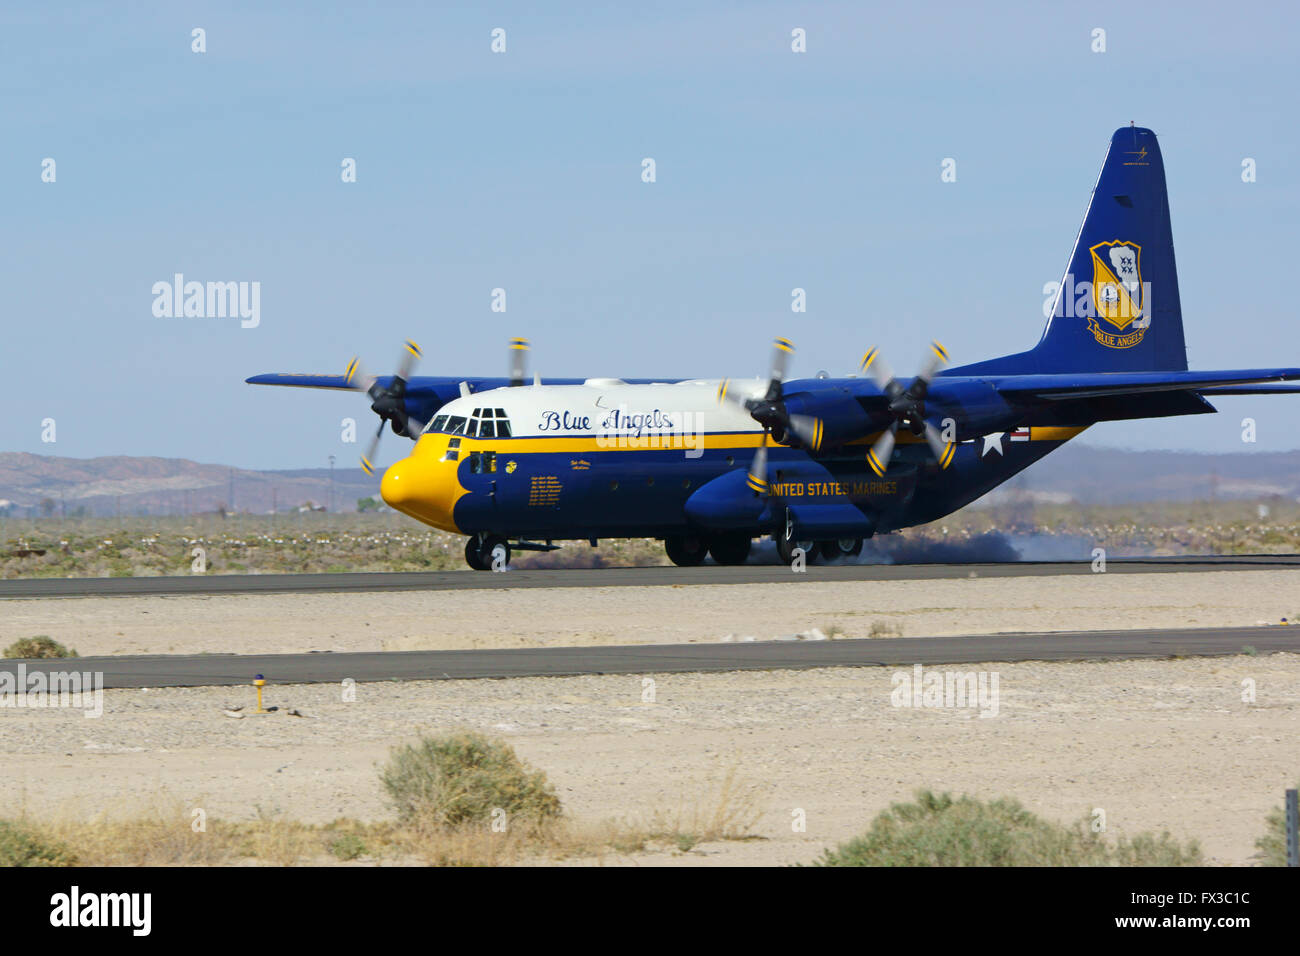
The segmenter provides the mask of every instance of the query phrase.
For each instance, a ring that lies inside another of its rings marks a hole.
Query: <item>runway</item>
[[[1024,577],[1094,573],[1090,561],[1016,563],[811,566],[798,575],[783,565],[769,565],[579,569],[571,570],[514,570],[501,574],[465,571],[236,575],[108,578],[58,578],[0,580],[0,598],[66,598],[100,596],[212,595],[229,594],[472,590],[484,589],[685,586],[765,583],[917,580],[980,577]],[[1300,569],[1300,555],[1255,555],[1110,559],[1105,566],[1108,574]]]
[[[272,683],[367,682],[398,680],[480,679],[575,675],[713,672],[863,666],[904,666],[1039,661],[1081,661],[1233,655],[1241,653],[1300,652],[1300,626],[1036,633],[971,637],[908,638],[585,647],[266,655],[126,656],[30,661],[0,660],[0,672],[15,672],[21,662],[28,674],[74,671],[102,673],[104,688],[181,687],[249,684],[258,673]]]

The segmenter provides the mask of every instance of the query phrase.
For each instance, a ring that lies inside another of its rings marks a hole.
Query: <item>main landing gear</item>
[[[751,539],[744,533],[707,536],[674,536],[665,539],[665,551],[675,565],[686,567],[701,565],[707,554],[719,565],[743,565],[751,553]],[[812,563],[820,559],[826,562],[859,555],[864,543],[859,537],[819,541],[790,538],[779,533],[772,536],[781,562],[788,565],[794,562],[796,549],[801,549],[805,563]]]
[[[828,563],[847,557],[855,557],[860,554],[863,546],[863,540],[858,538],[849,538],[817,541],[792,539],[783,534],[777,533],[772,536],[780,561],[788,565],[794,562],[796,549],[802,550],[805,565],[820,561]]]
[[[749,535],[741,533],[708,536],[672,536],[665,539],[665,549],[668,556],[675,565],[686,567],[700,565],[708,554],[719,565],[743,565],[750,554],[751,540]]]

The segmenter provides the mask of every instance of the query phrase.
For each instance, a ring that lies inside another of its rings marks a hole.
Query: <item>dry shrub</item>
[[[1039,818],[1013,799],[1003,797],[990,801],[918,790],[914,803],[896,803],[876,817],[866,833],[822,854],[815,866],[1056,866],[1195,866],[1203,863],[1198,843],[1181,844],[1167,834],[1142,833],[1130,840],[1122,838],[1113,845],[1083,822],[1069,826]]]
[[[763,812],[759,803],[760,793],[757,785],[740,779],[737,763],[727,767],[717,784],[709,786],[697,801],[689,805],[680,804],[671,811],[660,810],[652,814],[648,830],[650,840],[668,840],[684,853],[700,843],[722,840],[740,840],[756,838],[752,830]]]
[[[469,730],[434,736],[422,736],[416,743],[392,748],[389,761],[381,773],[381,781],[401,822],[411,827],[449,829],[477,826],[488,827],[502,817],[508,829],[536,828],[561,814],[561,803],[542,772],[526,767],[507,742]]]
[[[19,639],[4,650],[4,658],[35,659],[74,658],[78,656],[77,651],[69,649],[59,642],[46,635],[38,635],[33,637]]]

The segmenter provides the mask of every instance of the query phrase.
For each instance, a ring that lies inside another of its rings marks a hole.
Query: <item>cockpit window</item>
[[[508,438],[512,436],[512,430],[504,409],[498,408],[473,409],[469,417],[443,414],[434,417],[424,430],[429,433],[443,433],[451,435],[459,435],[471,438]]]

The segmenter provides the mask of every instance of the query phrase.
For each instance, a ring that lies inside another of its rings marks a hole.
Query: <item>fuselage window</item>
[[[471,474],[490,474],[496,472],[496,464],[495,453],[490,451],[470,453],[468,460]]]

